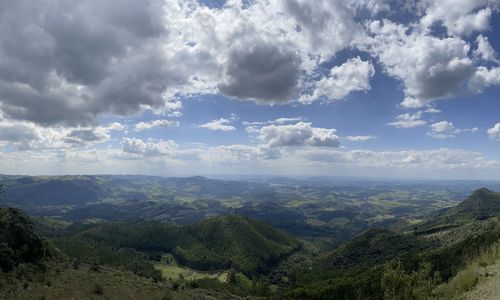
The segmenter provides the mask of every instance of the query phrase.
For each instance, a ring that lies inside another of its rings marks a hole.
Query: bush
[[[93,288],[92,292],[97,295],[103,295],[104,293],[104,289],[101,285],[97,284],[95,284]]]
[[[94,272],[98,272],[100,271],[100,267],[98,263],[92,263],[90,267],[90,271]]]
[[[477,270],[474,266],[470,265],[470,266],[461,271],[451,280],[447,283],[443,285],[438,289],[438,293],[442,298],[451,299],[455,298],[473,289],[477,284],[479,282],[479,278]]]
[[[73,269],[75,269],[75,270],[80,268],[80,265],[81,263],[79,259],[74,259],[72,265]]]
[[[409,272],[405,272],[399,260],[396,260],[386,264],[381,281],[381,287],[384,293],[384,299],[429,299],[431,296],[435,286],[439,283],[439,275],[435,273],[432,277],[431,270],[432,266],[427,263],[421,265],[418,271]]]

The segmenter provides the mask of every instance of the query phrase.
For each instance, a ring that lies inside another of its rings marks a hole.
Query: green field
[[[227,282],[227,271],[223,271],[209,272],[196,270],[182,266],[179,266],[173,257],[169,254],[163,254],[161,262],[154,263],[154,267],[161,272],[164,278],[174,280],[181,278],[188,280],[193,280],[207,278],[212,278],[217,279],[222,282]]]

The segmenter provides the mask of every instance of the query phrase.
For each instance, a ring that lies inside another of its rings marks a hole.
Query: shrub
[[[101,285],[97,284],[95,284],[93,288],[92,292],[97,295],[103,295],[104,293],[104,289]]]
[[[99,264],[95,263],[92,263],[90,267],[90,270],[94,272],[98,272],[100,271],[100,267]]]

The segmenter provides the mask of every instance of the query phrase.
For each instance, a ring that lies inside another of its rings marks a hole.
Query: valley
[[[200,177],[170,178],[139,176],[89,176],[33,177],[1,176],[5,192],[2,196],[2,205],[17,208],[2,209],[2,231],[0,235],[3,247],[1,296],[6,299],[19,299],[18,295],[41,295],[47,299],[55,299],[69,294],[87,272],[90,279],[78,299],[106,297],[113,300],[124,296],[119,282],[126,282],[130,299],[135,299],[142,289],[147,289],[149,299],[233,299],[240,297],[272,299],[441,299],[452,297],[451,285],[463,285],[459,278],[469,268],[470,259],[497,245],[500,239],[500,194],[482,186],[500,190],[500,184],[495,182],[396,182],[319,179],[271,179],[267,181],[228,181]],[[461,295],[473,292],[476,285],[483,281],[477,267],[475,280],[461,288]],[[20,228],[15,230],[22,238],[12,236],[12,228]],[[28,248],[37,254],[23,254]],[[495,265],[495,259],[488,259],[488,265]]]

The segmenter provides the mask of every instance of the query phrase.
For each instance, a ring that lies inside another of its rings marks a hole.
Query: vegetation
[[[202,177],[180,178],[167,178],[147,176],[0,176],[0,180],[6,184],[5,201],[7,205],[20,208],[32,215],[43,216],[70,222],[94,222],[99,221],[122,222],[135,222],[143,220],[182,225],[196,223],[212,216],[232,214],[242,215],[271,224],[299,238],[307,240],[323,250],[331,250],[356,235],[372,227],[380,227],[398,231],[406,226],[420,222],[437,209],[454,206],[475,188],[476,182],[391,182],[332,180],[327,178],[296,180],[281,178],[269,179],[264,182],[253,182],[214,180]]]
[[[435,212],[426,218],[407,208],[411,205],[415,208],[428,203],[414,198],[413,190],[392,189],[369,186],[359,190],[351,186],[334,188],[328,184],[292,185],[282,179],[279,184],[221,182],[199,177],[187,179],[165,179],[153,177],[74,176],[54,178],[9,178],[6,190],[10,204],[14,195],[23,195],[22,188],[28,186],[42,195],[41,205],[34,209],[41,215],[30,218],[18,209],[0,208],[0,298],[13,299],[37,298],[56,299],[72,297],[76,299],[100,298],[197,299],[252,297],[293,299],[454,299],[473,289],[487,277],[492,264],[500,257],[500,194],[483,188],[476,191],[456,206],[441,208],[451,202],[434,200]],[[65,201],[65,187],[52,205],[48,198],[55,193],[46,187],[81,186],[76,192],[94,191],[82,205]],[[113,207],[135,218],[118,218],[113,215],[118,211],[99,210],[104,207]],[[100,211],[92,218],[72,218],[82,211]],[[428,195],[449,195],[429,187]],[[180,218],[194,211],[201,214],[194,218]],[[152,189],[142,194],[145,185]],[[234,214],[241,211],[245,216]]]
[[[0,270],[3,272],[8,272],[21,264],[27,263],[34,264],[41,264],[46,260],[56,256],[56,252],[46,240],[37,233],[31,220],[19,210],[11,208],[0,208]]]
[[[208,219],[200,223],[182,227],[157,223],[103,223],[95,225],[84,226],[82,230],[67,236],[55,239],[57,244],[61,249],[75,257],[85,258],[90,248],[94,251],[98,262],[115,265],[123,265],[132,258],[136,261],[156,256],[157,261],[160,257],[159,253],[171,253],[178,262],[191,268],[202,271],[235,269],[250,276],[264,272],[300,247],[300,243],[295,239],[284,233],[269,226],[244,217],[236,216],[222,216]],[[67,231],[74,231],[73,227]]]

